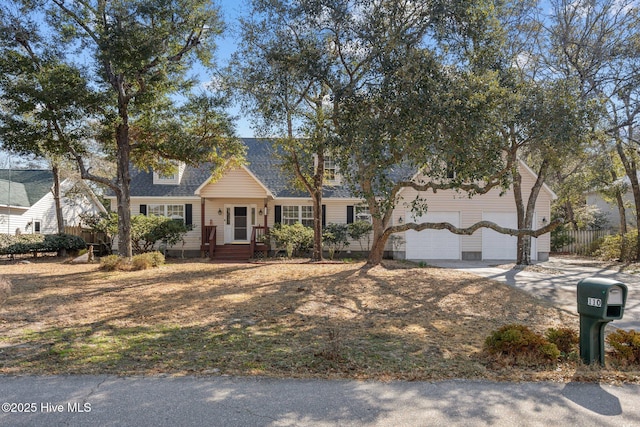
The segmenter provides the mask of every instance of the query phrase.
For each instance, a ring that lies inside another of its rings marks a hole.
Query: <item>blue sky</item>
[[[220,65],[225,65],[231,55],[236,49],[236,40],[238,36],[237,25],[237,18],[246,10],[246,6],[244,0],[218,0],[217,3],[221,9],[223,19],[227,27],[227,29],[221,38],[217,41],[218,49],[216,53],[216,59]],[[250,125],[248,117],[242,115],[239,108],[235,107],[229,113],[239,118],[236,122],[236,127],[237,136],[244,137],[253,137],[254,133]]]

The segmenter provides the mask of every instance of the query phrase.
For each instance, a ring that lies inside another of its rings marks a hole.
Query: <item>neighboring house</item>
[[[248,257],[256,246],[255,237],[276,223],[291,224],[297,222],[311,226],[313,218],[311,197],[307,193],[293,188],[291,178],[284,174],[269,142],[256,139],[242,139],[247,147],[247,165],[226,171],[218,180],[212,181],[210,169],[206,165],[199,168],[181,166],[174,176],[162,176],[152,172],[133,170],[131,184],[131,214],[153,214],[181,218],[194,229],[186,234],[184,246],[173,248],[194,254],[208,250],[213,257],[222,256],[233,249],[243,257]],[[516,259],[516,238],[482,228],[471,236],[459,236],[444,230],[399,233],[399,239],[389,243],[388,254],[398,259],[422,260],[435,259]],[[447,221],[457,226],[467,227],[480,220],[489,220],[506,227],[517,228],[515,205],[512,191],[500,196],[501,190],[497,189],[486,194],[469,198],[466,194],[453,191],[440,191],[426,195],[429,211],[424,219],[431,221]],[[362,200],[354,196],[348,188],[340,183],[339,171],[334,168],[327,173],[335,179],[324,188],[322,223],[348,223],[368,217],[367,209],[362,206]],[[556,197],[545,184],[537,201],[535,227],[539,227],[549,221],[551,201]],[[550,249],[550,238],[547,234],[533,240],[532,259],[547,259]],[[523,191],[528,192],[537,177],[524,163],[520,163],[520,171],[523,176]],[[411,219],[411,211],[400,202],[392,220],[397,225]],[[405,189],[402,195],[406,201],[414,200],[415,190]],[[357,243],[352,243],[348,249],[355,251],[361,249]],[[112,208],[115,208],[115,197],[111,197]]]
[[[606,201],[599,191],[591,191],[586,194],[586,205],[591,208],[602,214],[606,217],[608,227],[614,229],[620,230],[620,216],[617,204],[614,200]],[[627,189],[623,197],[623,201],[625,209],[626,220],[628,227],[635,228],[636,226],[635,204],[629,178],[626,177],[616,182],[619,184],[626,184]]]
[[[53,183],[53,173],[49,170],[14,170],[0,169],[0,234],[54,234],[58,232],[54,199],[52,191]],[[64,221],[65,225],[71,226],[80,225],[80,214],[106,212],[104,207],[85,183],[66,180],[61,183],[61,199]]]

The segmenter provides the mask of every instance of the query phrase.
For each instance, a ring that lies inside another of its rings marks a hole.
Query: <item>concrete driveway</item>
[[[552,302],[554,305],[577,315],[577,297],[576,292],[577,284],[581,279],[591,277],[600,277],[609,278],[620,281],[628,286],[628,296],[623,318],[609,324],[622,329],[631,329],[640,330],[640,275],[623,273],[609,269],[605,266],[599,267],[592,261],[572,258],[556,257],[551,257],[549,261],[537,263],[538,269],[531,271],[514,268],[508,269],[498,266],[513,265],[513,261],[429,261],[429,265],[446,268],[452,268],[499,281],[524,290],[535,296]]]

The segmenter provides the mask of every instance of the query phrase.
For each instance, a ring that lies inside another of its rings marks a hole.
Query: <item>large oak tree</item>
[[[231,137],[233,129],[227,117],[221,112],[222,100],[195,91],[198,81],[189,75],[194,64],[212,66],[213,41],[222,29],[217,10],[206,0],[103,0],[81,1],[45,0],[36,2],[15,0],[3,10],[3,43],[23,67],[7,78],[18,81],[36,70],[35,82],[49,88],[47,99],[66,102],[62,107],[56,102],[33,102],[31,110],[9,107],[10,121],[5,122],[17,138],[28,140],[28,135],[23,134],[25,118],[45,112],[49,115],[46,119],[58,148],[76,160],[82,177],[104,184],[115,194],[117,200],[119,253],[126,257],[131,257],[130,166],[172,168],[171,159],[192,163],[211,162],[213,167],[222,166],[228,159],[242,155],[241,145]],[[105,177],[94,174],[84,155],[88,141],[98,141],[101,151],[112,157],[116,165],[116,177]],[[62,114],[68,107],[84,118],[66,119]],[[90,103],[85,103],[83,97],[73,95],[74,86],[81,93],[92,94]],[[43,39],[51,39],[54,50],[44,48]],[[85,134],[76,132],[81,125]]]

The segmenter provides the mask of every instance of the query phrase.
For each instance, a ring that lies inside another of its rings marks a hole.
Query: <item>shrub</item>
[[[299,223],[291,225],[284,225],[278,224],[272,228],[269,232],[270,237],[278,248],[283,248],[287,250],[287,255],[290,257],[294,255],[298,255],[309,250],[313,245],[313,240],[314,234],[312,229]]]
[[[124,271],[133,270],[144,270],[157,267],[165,263],[165,256],[161,253],[156,251],[136,255],[132,257],[131,262],[129,262],[124,258],[118,255],[110,255],[100,258],[100,269],[106,271],[111,271],[120,270]]]
[[[613,235],[605,236],[600,245],[599,249],[595,251],[595,256],[604,260],[634,261],[637,245],[637,230],[631,230],[623,236],[621,235]]]
[[[78,251],[86,248],[86,242],[81,237],[73,235],[65,234],[55,234],[53,235],[46,235],[42,244],[44,248],[48,251],[57,251],[61,249],[64,249],[68,251]]]
[[[502,327],[490,335],[485,341],[485,351],[492,355],[504,356],[511,360],[515,364],[529,366],[552,363],[556,362],[560,356],[560,352],[555,344],[548,342],[543,336],[532,331],[524,325],[511,324]]]
[[[151,251],[157,242],[164,241],[169,245],[173,245],[179,242],[190,229],[180,220],[175,220],[167,217],[152,215],[147,216],[143,215],[137,215],[132,218],[131,226],[132,244],[135,253],[143,253]]]
[[[69,251],[78,251],[86,248],[86,243],[81,237],[67,234],[39,235],[28,234],[15,236],[9,235],[4,235],[0,240],[0,254],[14,255],[17,254],[24,254],[36,252],[57,252],[62,249]]]
[[[107,243],[109,249],[113,249],[114,240],[118,233],[118,220],[116,211],[110,213],[88,214],[81,214],[80,217],[83,223],[94,232],[104,234],[107,240],[106,245]]]
[[[100,269],[106,271],[114,271],[121,268],[122,263],[123,259],[118,255],[108,255],[100,259]]]
[[[345,247],[349,245],[348,238],[348,225],[344,224],[339,224],[329,223],[323,232],[323,242],[328,248],[329,254],[329,258],[333,259],[334,255],[342,251]]]
[[[157,267],[165,263],[165,258],[163,254],[157,251],[136,255],[132,259],[132,266],[134,270],[145,270],[151,268]]]
[[[607,336],[606,341],[613,349],[609,354],[614,360],[623,365],[640,365],[640,333],[638,333],[633,330],[627,331],[621,330],[617,330]]]
[[[369,238],[370,239],[373,228],[372,224],[367,221],[360,220],[352,223],[348,225],[348,234],[351,239],[358,241],[362,251],[365,251],[363,242],[366,237],[367,243],[366,247],[369,248],[370,244]]]
[[[562,356],[566,357],[573,353],[576,353],[579,340],[578,334],[572,328],[561,328],[557,329],[553,328],[549,328],[545,334],[546,339],[551,343],[556,345]]]
[[[560,251],[563,247],[572,243],[576,240],[568,234],[567,227],[566,225],[561,225],[555,229],[551,233],[551,249],[554,253]]]

